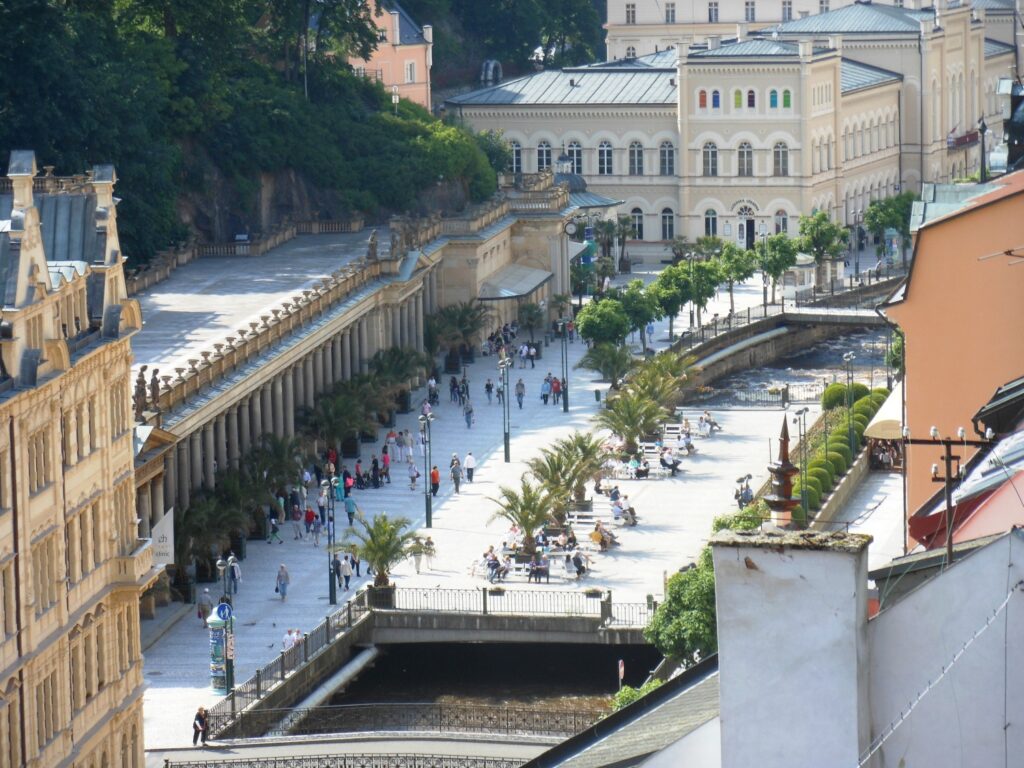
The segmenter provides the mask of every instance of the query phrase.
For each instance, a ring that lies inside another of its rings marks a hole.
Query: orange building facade
[[[381,82],[389,93],[397,85],[399,97],[413,101],[430,110],[431,104],[432,29],[431,25],[419,26],[399,3],[390,0],[382,0],[374,19],[378,30],[378,46],[369,60],[351,57],[348,62],[358,74]]]
[[[956,437],[958,428],[964,427],[968,439],[978,439],[970,419],[999,386],[1024,374],[1024,171],[993,181],[994,188],[968,201],[962,208],[923,224],[916,236],[912,269],[905,285],[881,309],[905,334],[905,423],[912,437],[927,439],[933,425],[943,437]],[[941,447],[908,445],[906,465],[906,509],[909,516],[943,487],[932,480],[932,464],[939,464],[939,476],[943,476]],[[965,447],[955,452],[965,464],[977,449]]]

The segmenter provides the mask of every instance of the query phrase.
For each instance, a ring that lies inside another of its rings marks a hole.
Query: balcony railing
[[[958,150],[976,144],[979,140],[979,132],[975,130],[959,136],[947,136],[947,150]]]

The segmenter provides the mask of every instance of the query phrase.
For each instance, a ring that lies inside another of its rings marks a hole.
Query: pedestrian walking
[[[404,433],[404,441],[406,461],[410,464],[414,463],[414,450],[415,442],[410,430],[406,429]]]
[[[420,574],[421,570],[421,565],[423,553],[423,545],[419,538],[416,537],[413,544],[412,550],[415,570],[416,574]]]
[[[466,475],[467,482],[473,483],[474,470],[476,466],[476,462],[475,458],[471,452],[468,452],[463,463]]]
[[[354,519],[356,514],[359,510],[355,498],[351,496],[347,496],[344,501],[346,515],[347,515],[349,527],[354,526]]]
[[[423,553],[426,560],[426,566],[428,571],[433,569],[433,559],[436,553],[436,549],[435,544],[430,536],[427,536],[423,546]]]
[[[566,325],[567,332],[570,343],[574,343],[575,329],[575,325],[573,320],[569,320]]]
[[[560,403],[561,395],[561,381],[556,377],[551,380],[551,391],[553,402],[556,405]]]
[[[307,505],[304,518],[306,537],[308,538],[311,532],[313,522],[317,517],[312,508]]]
[[[360,571],[361,561],[357,551],[353,548],[350,556],[350,560],[356,577],[360,577]]]
[[[283,544],[283,540],[279,534],[278,518],[271,518],[269,522],[270,525],[269,532],[267,539],[267,544],[271,543],[275,540],[279,543]]]
[[[408,467],[409,484],[410,490],[415,491],[416,487],[417,480],[420,474],[417,468],[414,464],[409,464]]]
[[[540,394],[543,404],[547,405],[549,402],[549,398],[551,394],[551,384],[550,373],[549,376],[544,379],[541,385]]]
[[[341,573],[344,583],[343,590],[348,591],[350,586],[350,582],[353,572],[352,566],[348,555],[346,555],[341,564]]]
[[[537,353],[536,348],[532,342],[528,348],[528,357],[530,364],[531,369],[535,369],[535,364]]]
[[[421,458],[425,456],[426,436],[425,430],[421,430],[418,434],[418,438],[419,454]]]
[[[521,377],[515,385],[515,394],[519,409],[523,409],[523,402],[526,392],[526,387]]]
[[[208,588],[205,588],[197,601],[197,616],[200,620],[204,628],[208,628],[207,620],[213,610],[213,600]]]
[[[302,537],[302,513],[298,504],[293,504],[292,509],[291,517],[293,532],[293,540],[300,540]]]
[[[431,496],[436,497],[439,489],[440,475],[437,465],[434,465],[431,470],[430,475],[430,480]]]
[[[290,583],[290,575],[285,564],[281,564],[277,573],[276,580],[275,593],[279,593],[282,601],[286,600],[288,587]]]
[[[202,744],[205,748],[207,742],[208,728],[207,714],[205,708],[199,707],[194,718],[193,725],[194,732],[193,739],[193,747],[201,740]]]
[[[230,552],[227,560],[229,577],[229,587],[231,594],[237,594],[242,578],[240,565],[237,558],[233,552]]]
[[[485,394],[487,398],[489,406],[492,402],[492,400],[494,389],[494,385],[490,378],[488,378],[485,383],[484,388]]]
[[[320,539],[323,529],[323,524],[318,516],[314,518],[311,528],[311,531],[314,547],[318,548]]]
[[[332,570],[336,583],[339,588],[342,586],[342,564],[337,552],[335,554],[331,564],[332,566]]]
[[[463,413],[467,428],[470,429],[474,420],[473,413],[474,413],[472,404],[467,398],[463,407]]]
[[[456,459],[450,469],[449,473],[455,489],[456,494],[460,494],[460,487],[463,474],[463,468],[460,462]]]
[[[498,404],[504,404],[504,389],[503,384],[498,383],[496,392]]]

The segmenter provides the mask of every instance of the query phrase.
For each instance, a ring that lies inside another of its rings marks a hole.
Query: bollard
[[[308,663],[309,657],[308,646],[309,648],[308,639],[308,633],[303,633],[303,663]]]
[[[280,653],[280,678],[281,682],[284,682],[286,674],[285,656],[285,652],[283,649]]]
[[[594,391],[595,401],[600,403],[601,399],[601,393],[599,389],[595,389]]]
[[[482,596],[482,611],[483,615],[487,615],[488,612],[487,607],[487,587],[481,588]]]

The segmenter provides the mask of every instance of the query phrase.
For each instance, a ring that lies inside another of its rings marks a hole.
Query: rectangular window
[[[59,555],[56,534],[51,534],[31,548],[31,557],[32,585],[35,598],[35,613],[38,617],[56,603],[58,598],[58,580],[62,575],[58,567],[58,559]]]
[[[628,25],[636,25],[636,3],[627,3],[625,6],[625,23]]]
[[[10,481],[11,478],[10,455],[6,449],[0,452],[0,506],[3,510],[10,509],[12,505],[10,495],[11,484]]]
[[[745,6],[744,17],[746,22],[756,22],[756,8],[754,0],[745,0]]]
[[[719,4],[717,0],[713,0],[708,3],[708,23],[717,23],[719,20]]]
[[[674,24],[676,21],[676,6],[674,2],[668,2],[665,6],[665,19],[666,23],[670,24]]]
[[[386,29],[378,29],[378,42],[387,42],[387,33]]]
[[[782,21],[787,22],[792,20],[793,16],[792,0],[783,0],[782,5]]]
[[[16,629],[16,608],[14,584],[14,560],[12,559],[0,568],[0,611],[2,611],[2,630],[4,639],[14,636]]]
[[[34,494],[46,487],[52,480],[52,461],[50,455],[50,437],[48,428],[39,429],[29,437],[27,454],[29,467],[29,494]]]
[[[825,13],[829,12],[829,0],[819,0],[819,13]]]
[[[416,82],[416,66],[415,62],[406,62],[405,67],[405,83],[411,84]]]
[[[53,671],[35,686],[35,694],[36,724],[38,745],[41,750],[49,743],[58,730],[58,710],[59,702],[58,695],[57,672]]]

